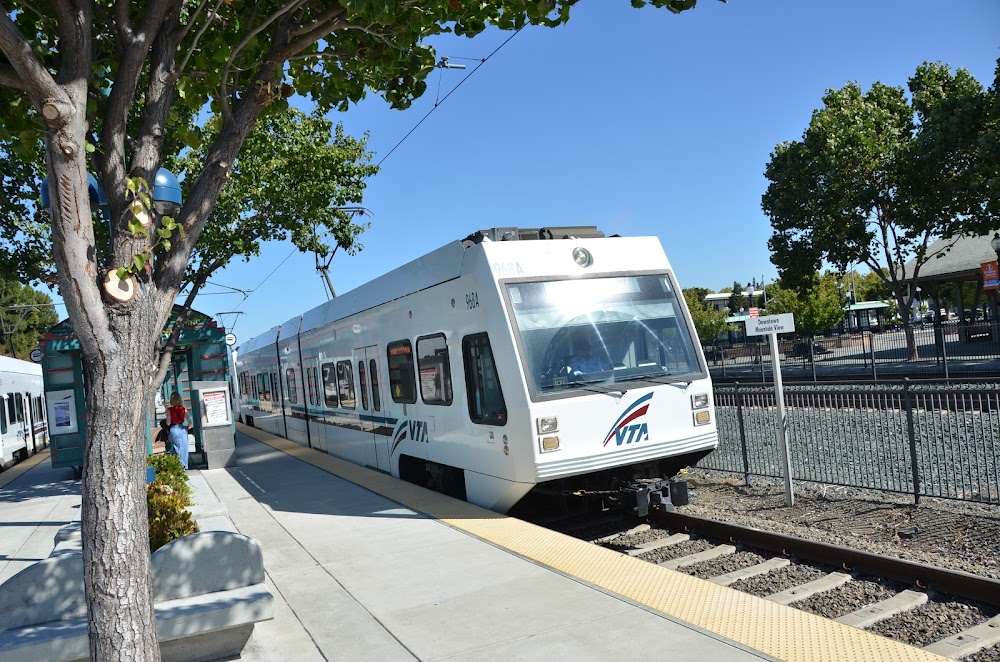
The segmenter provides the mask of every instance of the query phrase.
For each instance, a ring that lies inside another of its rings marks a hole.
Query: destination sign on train
[[[792,312],[781,314],[746,319],[746,331],[747,335],[754,336],[765,335],[775,333],[789,333],[795,331],[794,321]]]

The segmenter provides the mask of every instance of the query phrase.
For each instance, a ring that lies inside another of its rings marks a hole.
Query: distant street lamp
[[[753,307],[753,301],[754,289],[752,283],[748,283],[747,287],[747,291],[746,291],[748,299],[748,309]]]
[[[1000,232],[995,232],[992,240],[991,241],[991,246],[996,254],[998,258],[998,262],[1000,262]]]

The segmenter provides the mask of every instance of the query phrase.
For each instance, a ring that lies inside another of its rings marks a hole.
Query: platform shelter
[[[85,374],[83,370],[81,348],[70,321],[66,318],[47,332],[41,342],[43,376],[51,444],[52,467],[72,467],[78,474],[81,469],[86,441],[86,415]],[[191,468],[205,462],[206,420],[214,424],[214,434],[218,434],[219,422],[223,420],[216,406],[208,413],[205,397],[191,397],[207,385],[214,385],[216,393],[230,390],[229,364],[225,329],[203,313],[192,310],[179,333],[168,374],[161,388],[164,402],[175,389],[180,393],[194,423],[195,453],[191,460]],[[152,453],[152,431],[158,424],[156,410],[148,415],[147,438],[147,451]],[[175,327],[182,307],[175,305],[163,332],[165,340]],[[228,436],[233,437],[236,431],[229,414],[221,426],[228,426]],[[228,391],[222,395],[226,408],[231,407]]]

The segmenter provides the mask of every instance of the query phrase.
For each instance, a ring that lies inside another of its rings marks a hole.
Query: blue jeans
[[[173,453],[179,456],[180,461],[183,467],[187,470],[188,466],[189,440],[187,429],[182,425],[170,425],[169,434]]]

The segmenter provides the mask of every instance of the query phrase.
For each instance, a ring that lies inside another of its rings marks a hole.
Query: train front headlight
[[[691,396],[691,406],[693,410],[701,409],[709,407],[709,395],[706,393],[701,393],[699,394],[695,394]]]
[[[694,412],[694,426],[701,426],[709,424],[711,421],[711,414],[709,410],[699,410]]]
[[[536,419],[536,425],[538,434],[544,434],[558,431],[558,421],[557,417],[544,417]]]

